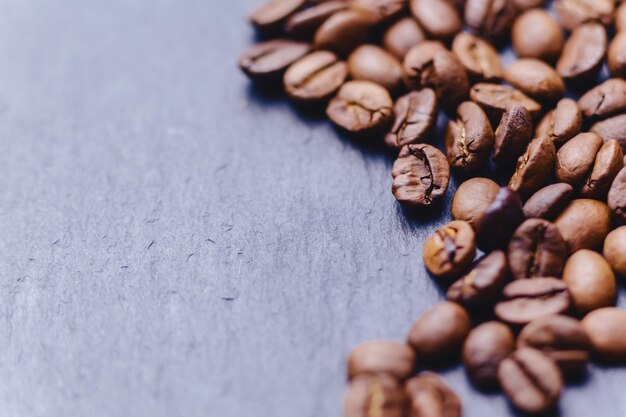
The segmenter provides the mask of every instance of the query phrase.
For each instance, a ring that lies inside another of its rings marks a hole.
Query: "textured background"
[[[421,241],[448,218],[435,212],[424,218],[406,217],[390,195],[390,156],[339,136],[323,119],[299,114],[285,100],[255,91],[235,66],[238,54],[254,41],[245,17],[257,0],[0,0],[0,231],[0,407],[2,416],[239,417],[339,416],[345,382],[344,363],[351,346],[371,338],[403,339],[416,316],[443,296],[424,270],[420,261]],[[562,416],[626,416],[625,369],[592,370],[587,384],[568,388],[562,402]],[[511,414],[502,396],[477,394],[469,385],[460,367],[444,372],[466,404],[466,417],[503,416]]]

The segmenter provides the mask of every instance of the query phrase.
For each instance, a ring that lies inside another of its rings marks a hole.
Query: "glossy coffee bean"
[[[436,148],[427,144],[409,144],[402,148],[398,157],[393,166],[392,171],[393,182],[392,189],[395,198],[401,203],[418,208],[427,207],[439,200],[446,194],[450,177],[450,169],[444,155]]]
[[[526,347],[517,350],[508,358],[502,361],[498,369],[498,380],[505,394],[514,406],[525,413],[534,414],[542,414],[550,411],[555,408],[563,387],[563,382],[559,368],[551,358],[539,350]]]
[[[626,168],[623,168],[615,178],[608,194],[608,205],[616,220],[622,222],[626,222]]]
[[[586,198],[593,198],[605,201],[609,190],[615,178],[619,172],[624,166],[624,155],[618,143],[614,139],[604,143],[597,153],[595,159],[592,170],[588,175],[580,191],[580,196]]]
[[[494,41],[498,41],[502,40],[509,30],[517,12],[515,5],[512,1],[504,0],[493,0],[489,1],[483,0],[466,0],[464,12],[465,21],[472,32],[486,39]]]
[[[482,324],[473,329],[469,334],[463,347],[462,356],[463,364],[468,375],[474,384],[481,388],[489,389],[497,387],[498,383],[497,373],[500,363],[509,356],[515,350],[515,341],[513,333],[505,324],[495,321],[491,321]]]
[[[423,257],[426,268],[435,276],[444,279],[457,277],[469,269],[473,260],[476,249],[476,236],[471,226],[467,222],[461,221],[453,221],[444,226],[439,229],[424,242],[423,251]]]
[[[623,278],[626,278],[626,226],[621,226],[608,234],[605,240],[603,251],[604,257],[615,273]]]
[[[523,208],[524,212],[526,218],[540,218],[548,220],[553,220],[558,216],[568,203],[573,192],[573,187],[565,183],[557,183],[545,187],[536,192],[525,204]]]
[[[409,415],[413,417],[461,417],[462,413],[462,407],[460,399],[456,394],[445,382],[441,377],[434,373],[430,372],[423,372],[407,381],[405,385],[406,391],[409,398]]]
[[[614,15],[614,22],[616,31],[619,32],[626,30],[626,3],[622,2],[617,8]]]
[[[508,269],[506,255],[501,251],[493,251],[476,264],[473,269],[450,286],[447,292],[447,299],[460,304],[469,309],[474,310],[488,306],[494,303],[499,296],[508,278]]]
[[[556,0],[554,6],[557,17],[562,27],[568,30],[573,30],[582,24],[588,22],[599,22],[605,25],[610,25],[613,20],[613,16],[615,0]]]
[[[378,84],[393,92],[399,88],[402,82],[402,67],[399,61],[391,54],[378,46],[365,44],[359,47],[352,52],[349,57],[347,62],[350,75],[355,80],[361,80],[370,81]]]
[[[413,15],[421,27],[432,38],[445,40],[453,38],[461,29],[462,25],[461,18],[451,2],[444,0],[410,0],[410,8]]]
[[[375,24],[392,20],[402,15],[406,7],[406,0],[350,0],[350,7],[363,12],[370,16],[371,20]]]
[[[416,355],[412,348],[406,344],[392,341],[371,341],[360,344],[353,349],[348,358],[347,372],[349,380],[363,374],[387,374],[397,379],[405,379],[411,375],[416,365]]]
[[[294,14],[286,21],[284,29],[286,33],[293,37],[311,39],[319,27],[331,16],[337,12],[348,9],[348,3],[343,0],[331,0],[313,6],[300,11]]]
[[[603,141],[615,140],[619,143],[623,152],[626,152],[626,114],[621,114],[596,123],[591,127],[590,131],[599,135],[605,140]]]
[[[560,182],[564,182],[572,185],[576,187],[582,183],[592,168],[597,154],[603,143],[602,137],[594,133],[582,133],[573,138],[560,148],[556,155],[555,172],[556,179]]]
[[[491,179],[476,177],[463,182],[458,188],[454,196],[452,203],[452,215],[455,220],[462,220],[466,221],[475,227],[477,221],[493,201],[500,190],[500,186]]]
[[[609,70],[612,76],[617,77],[626,77],[626,31],[621,31],[614,37],[610,44],[607,55],[607,58]]]
[[[565,90],[565,86],[561,78],[552,67],[540,60],[529,58],[524,58],[514,62],[505,70],[504,77],[507,82],[530,97],[539,101],[555,101],[563,97]]]
[[[285,90],[291,99],[303,103],[309,103],[313,104],[325,101],[335,95],[348,76],[348,71],[346,63],[339,60],[337,56],[331,52],[325,51],[316,51],[306,56],[295,63],[287,70],[283,78]]]
[[[607,36],[605,28],[601,24],[595,23],[586,23],[574,29],[571,35],[566,42],[556,67],[557,72],[565,81],[577,83],[583,83],[594,79],[600,70],[607,47]]]
[[[519,279],[539,277],[561,277],[567,254],[567,249],[564,241],[556,226],[547,220],[539,219],[528,219],[518,227],[511,239],[508,249],[508,261],[513,279]]]
[[[577,103],[573,100],[565,97],[558,102],[556,108],[545,115],[537,126],[535,136],[548,136],[554,141],[556,146],[560,146],[568,141],[580,132],[582,125],[582,113],[578,107]]]
[[[277,39],[258,44],[250,48],[242,54],[239,61],[239,65],[242,71],[250,78],[254,80],[265,81],[273,81],[280,78],[289,66],[307,54],[310,50],[310,45],[305,43],[281,39]]]
[[[459,105],[457,109],[457,117],[456,121],[449,121],[447,126],[445,140],[446,154],[449,162],[452,168],[464,173],[470,173],[482,169],[488,161],[494,142],[494,134],[489,120],[481,107],[472,102],[468,101]]]
[[[385,33],[383,37],[383,46],[398,59],[403,60],[407,52],[414,46],[426,39],[426,36],[423,31],[419,26],[415,19],[411,17],[406,17],[401,19],[391,26]]]
[[[577,199],[570,202],[563,211],[556,219],[555,223],[567,245],[570,254],[581,249],[592,249],[601,245],[610,230],[611,224],[611,214],[608,206],[600,201],[588,199]]]
[[[540,317],[552,314],[562,314],[568,311],[571,305],[571,298],[566,284],[561,279],[540,277],[531,279],[524,279],[513,281],[504,288],[502,300],[496,304],[494,311],[497,318],[510,325],[517,326],[523,326]]]
[[[535,58],[552,63],[556,61],[560,55],[564,44],[564,39],[562,30],[548,12],[542,9],[531,9],[522,14],[516,19],[512,28],[512,42],[514,50],[520,58]]]
[[[408,406],[408,397],[403,385],[395,378],[389,375],[383,374],[375,375],[359,375],[350,382],[344,400],[344,417],[368,417],[374,415],[381,417],[406,417],[405,413]]]
[[[286,20],[307,2],[304,0],[270,0],[252,12],[250,19],[254,26],[258,29],[264,32],[275,32],[281,29]]]
[[[422,90],[413,92],[399,98],[396,102],[394,108],[395,117],[393,125],[390,131],[385,137],[385,144],[392,148],[399,148],[408,144],[422,143],[429,139],[437,120],[438,102],[435,92],[432,89],[426,88]]]
[[[480,105],[487,114],[492,122],[498,123],[506,110],[513,105],[520,105],[526,108],[533,119],[541,112],[541,106],[535,101],[516,89],[503,85],[487,83],[477,83],[470,90],[470,99]]]
[[[457,57],[470,76],[471,80],[482,81],[489,81],[501,79],[503,76],[503,68],[498,53],[491,44],[479,37],[461,31],[454,39],[452,46],[452,51]]]
[[[579,99],[578,105],[582,112],[587,118],[594,119],[602,119],[626,111],[626,80],[614,78],[606,81],[590,90]]]
[[[617,294],[617,285],[615,277],[609,265],[602,256],[595,252],[587,249],[582,249],[571,255],[566,264],[563,273],[563,280],[567,285],[576,311],[582,315],[602,307],[614,306]]]
[[[626,363],[626,332],[623,331],[626,327],[626,311],[611,307],[607,307],[589,313],[582,321],[582,326],[590,339],[594,356],[598,360],[603,362],[622,363]]]
[[[533,126],[531,117],[526,108],[520,105],[514,104],[505,111],[495,132],[495,139],[493,153],[493,158],[496,164],[508,164],[517,160],[527,147],[532,138],[532,130]]]
[[[502,187],[492,202],[485,210],[481,216],[476,220],[475,227],[478,245],[483,251],[489,251],[500,248],[505,248],[514,232],[524,219],[522,207],[522,203],[518,194],[507,187]]]
[[[359,45],[364,43],[367,37],[369,27],[372,22],[365,13],[352,9],[349,9],[337,12],[324,21],[324,22],[317,30],[314,37],[314,45],[317,49],[328,50],[333,52],[341,56],[347,55]]]
[[[523,197],[527,197],[531,195],[542,187],[552,172],[556,158],[556,151],[554,143],[548,136],[542,136],[532,140],[523,155],[518,159],[515,171],[508,185],[511,189],[517,192]]]
[[[367,81],[349,81],[341,87],[336,97],[331,100],[326,112],[333,123],[349,132],[364,135],[380,132],[388,127],[393,117],[393,102],[387,90],[377,84]]]

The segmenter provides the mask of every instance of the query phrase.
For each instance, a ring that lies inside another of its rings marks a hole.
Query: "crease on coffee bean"
[[[429,175],[424,176],[419,178],[422,183],[429,179],[430,183],[424,193],[424,198],[428,204],[433,201],[432,192],[440,187],[436,184],[435,177],[430,161],[425,152],[421,147],[414,150],[411,146],[410,150],[412,155],[424,163],[428,171]]]
[[[379,109],[372,109],[360,103],[353,101],[344,100],[345,102],[344,106],[351,112],[358,126],[362,126],[359,115],[357,112],[356,108],[360,108],[369,114],[369,121],[373,120],[375,115],[379,114],[384,117],[385,113],[385,110],[392,110],[388,107],[382,107]]]
[[[307,84],[317,76],[326,70],[331,68],[340,62],[335,61],[332,61],[327,64],[312,72],[305,77],[298,83],[293,84],[294,88],[301,88]]]
[[[532,240],[533,246],[531,249],[532,256],[527,265],[526,272],[527,277],[535,277],[537,272],[540,268],[539,264],[540,262],[541,254],[543,251],[543,244],[545,229],[543,225],[539,225],[535,232]]]
[[[382,411],[385,404],[385,397],[383,388],[381,384],[377,379],[371,383],[370,388],[370,401],[368,405],[368,410],[367,417],[383,417]]]
[[[513,355],[513,359],[517,365],[523,370],[523,374],[531,383],[534,388],[541,393],[542,397],[550,399],[550,395],[551,387],[544,384],[542,378],[538,375],[530,368],[526,366],[526,362],[518,359]]]
[[[409,106],[407,111],[399,127],[393,132],[398,138],[398,142],[400,143],[408,138],[404,134],[406,129],[410,126],[416,125],[422,123],[428,122],[430,115],[421,111],[420,110],[420,104],[418,98],[414,98],[409,101]],[[412,121],[410,120],[410,116],[416,113],[417,117]],[[409,135],[409,139],[411,138]]]

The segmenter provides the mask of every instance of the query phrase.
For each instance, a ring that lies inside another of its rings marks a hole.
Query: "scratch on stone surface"
[[[237,298],[236,297],[230,296],[224,296],[220,297],[222,300],[227,301],[233,301]]]
[[[154,239],[147,247],[146,249],[150,249],[155,243]]]
[[[60,242],[60,238],[57,239],[50,245],[53,246],[59,243]]]
[[[231,231],[234,227],[233,225],[229,225],[225,231],[226,232],[227,232]]]
[[[207,241],[212,243],[215,244],[216,243],[213,239],[207,238]]]
[[[227,169],[228,163],[223,163],[225,164],[222,164],[215,169],[214,174],[215,174],[225,169],[226,167]]]
[[[130,267],[126,265],[124,265],[120,267],[122,268],[120,269],[127,269]]]
[[[196,253],[192,253],[190,254],[189,254],[186,260],[186,262],[189,262],[190,258],[194,256],[195,254]]]
[[[148,224],[154,223],[160,220],[159,218],[153,218],[149,219],[145,219],[146,223],[150,223]]]

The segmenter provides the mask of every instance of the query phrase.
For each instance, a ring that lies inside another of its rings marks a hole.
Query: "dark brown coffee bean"
[[[586,117],[594,119],[597,118],[605,118],[626,110],[626,80],[615,78],[606,81],[590,90],[579,99],[578,106]]]
[[[567,312],[571,305],[571,298],[566,284],[558,278],[546,278],[540,277],[538,278],[516,280],[506,286],[503,291],[503,299],[496,304],[494,311],[498,319],[510,325],[519,326],[523,326],[540,317],[552,314],[561,314]]]
[[[608,205],[611,211],[617,220],[622,222],[626,222],[626,168],[623,168],[615,178],[608,194]]]
[[[250,17],[251,21],[256,28],[264,32],[275,32],[282,29],[283,25],[288,18],[305,4],[306,0],[270,0],[252,12]]]
[[[619,32],[626,30],[626,3],[622,2],[617,8],[614,15],[614,23],[616,31]]]
[[[406,344],[392,341],[371,341],[360,344],[353,349],[348,358],[347,372],[349,380],[363,374],[387,374],[401,380],[410,376],[415,368],[416,362],[416,355],[412,348]]]
[[[393,116],[393,102],[386,89],[376,84],[368,81],[349,81],[342,86],[336,97],[331,100],[326,111],[329,118],[338,126],[350,132],[364,135],[379,132],[388,127]]]
[[[447,291],[447,296],[448,300],[458,303],[469,309],[478,309],[492,304],[500,294],[505,284],[508,277],[508,270],[506,257],[503,251],[494,251],[484,258],[467,274],[454,283]]]
[[[314,37],[314,46],[318,49],[322,49],[329,50],[341,56],[347,55],[360,44],[364,43],[367,37],[369,27],[372,23],[365,13],[352,9],[340,11],[327,18],[324,22],[317,30]]]
[[[529,219],[520,225],[512,237],[508,249],[508,260],[511,273],[514,279],[519,279],[539,277],[560,277],[567,257],[567,248],[560,233],[554,224],[546,220],[540,219]]]
[[[410,8],[413,15],[424,30],[432,38],[445,40],[451,39],[461,30],[462,26],[461,18],[451,2],[444,0],[410,0]]]
[[[435,276],[444,279],[457,277],[469,269],[473,260],[476,251],[475,234],[472,228],[467,222],[461,221],[453,221],[444,226],[439,229],[424,242],[423,249],[423,257],[426,268]]]
[[[589,22],[598,22],[604,25],[610,25],[613,20],[613,16],[615,0],[556,0],[554,6],[556,14],[562,27],[567,30],[574,30],[582,24]]]
[[[578,199],[570,202],[556,220],[555,223],[567,245],[570,253],[576,252],[581,249],[592,249],[599,246],[610,231],[611,223],[611,216],[609,208],[606,204],[595,200],[587,199]]]
[[[543,136],[532,140],[525,152],[518,160],[515,171],[509,183],[509,187],[524,197],[528,197],[541,188],[551,173],[556,159],[556,151],[554,143],[549,137]]]
[[[407,394],[409,398],[409,415],[413,417],[461,417],[462,413],[462,407],[461,402],[456,394],[445,382],[441,377],[434,373],[430,372],[422,372],[417,376],[407,381],[405,385]]]
[[[360,80],[371,81],[380,85],[391,91],[396,91],[400,86],[402,82],[402,67],[399,61],[392,55],[383,49],[375,45],[370,45],[366,44],[359,47],[352,52],[348,59],[348,66],[351,77],[355,80]]]
[[[354,9],[362,11],[370,15],[373,22],[378,23],[388,21],[394,19],[399,16],[404,12],[406,5],[406,0],[350,0],[350,6]]]
[[[564,182],[576,186],[581,184],[591,170],[596,156],[603,143],[602,138],[594,133],[582,133],[573,138],[560,148],[556,155],[555,173],[556,179],[560,182]]]
[[[626,31],[623,31],[616,34],[616,35],[611,42],[607,56],[608,65],[611,75],[615,77],[626,77]]]
[[[590,131],[600,135],[605,141],[616,140],[620,145],[622,151],[626,153],[626,114],[621,114],[596,123],[591,127]]]
[[[615,273],[623,278],[626,278],[626,226],[621,226],[609,233],[606,238],[604,244],[603,253],[604,257]]]
[[[514,104],[505,111],[495,132],[495,139],[493,157],[496,164],[507,164],[517,160],[527,147],[532,137],[532,120],[530,115],[526,108],[520,105]]]
[[[518,56],[522,58],[535,58],[552,63],[556,61],[560,55],[563,48],[564,42],[563,34],[561,29],[551,16],[544,9],[531,9],[524,13],[516,19],[512,29],[512,39],[513,47]]]
[[[497,372],[500,363],[510,355],[515,350],[515,340],[512,331],[505,324],[495,321],[489,321],[478,326],[470,332],[463,347],[462,357],[465,369],[470,378],[478,387],[489,389],[497,387],[498,383]]]
[[[566,42],[562,54],[557,63],[556,69],[559,75],[566,81],[578,83],[583,83],[594,79],[600,70],[607,47],[607,37],[605,28],[601,24],[595,23],[587,23],[576,28]]]
[[[553,220],[558,216],[568,203],[573,192],[573,187],[565,183],[556,183],[543,188],[536,192],[525,204],[523,208],[524,212],[526,218],[542,218],[548,220]]]
[[[599,360],[605,362],[622,363],[626,363],[626,333],[624,330],[626,327],[626,311],[617,308],[607,307],[589,313],[582,321],[582,325],[590,339],[594,355]]]
[[[427,88],[416,92],[412,92],[398,99],[394,105],[395,121],[390,131],[385,138],[385,144],[390,147],[395,148],[399,148],[407,144],[422,143],[429,139],[437,120],[438,102],[435,92],[431,89]]]
[[[445,139],[446,153],[448,161],[453,168],[464,173],[470,173],[479,170],[485,166],[488,161],[490,153],[494,143],[494,134],[490,122],[481,107],[474,103],[468,101],[459,105],[457,112],[457,120],[448,122]]]
[[[514,406],[525,413],[534,414],[542,414],[554,409],[560,396],[563,386],[563,381],[559,369],[552,359],[544,353],[535,349],[526,347],[517,350],[508,358],[502,361],[498,369],[498,380],[505,394]]]
[[[614,139],[604,143],[597,153],[591,172],[588,175],[580,191],[580,197],[593,198],[601,200],[605,200],[608,192],[615,178],[619,172],[624,166],[624,155],[618,143]]]
[[[291,36],[295,37],[311,39],[319,27],[331,16],[335,13],[344,10],[348,9],[348,2],[341,0],[331,0],[313,6],[298,12],[292,15],[285,24],[285,32]]]
[[[394,196],[399,202],[416,208],[427,207],[439,200],[446,194],[450,177],[450,169],[444,155],[436,148],[427,144],[409,144],[402,148],[398,157],[393,166],[392,171],[393,182],[392,189]]]
[[[242,54],[239,61],[239,65],[243,72],[251,79],[263,81],[272,81],[280,78],[289,66],[307,54],[311,48],[309,44],[280,39],[276,39],[255,45]]]
[[[344,417],[369,417],[374,415],[381,417],[406,417],[406,410],[408,406],[408,397],[403,385],[396,379],[389,375],[383,374],[377,375],[362,375],[358,376],[351,381],[347,390],[344,402]]]
[[[565,86],[561,78],[552,67],[542,61],[536,59],[526,58],[517,60],[508,67],[505,72],[504,77],[507,82],[529,96],[539,101],[555,101],[563,97],[565,90]]]
[[[284,76],[284,86],[289,97],[299,102],[306,103],[318,103],[326,100],[335,95],[348,76],[348,71],[346,63],[339,60],[337,56],[331,52],[325,51],[316,51],[299,60],[288,69]]]
[[[461,31],[454,39],[452,46],[452,50],[472,79],[476,81],[489,81],[501,79],[503,76],[503,70],[499,55],[493,46],[484,40],[478,37]]]
[[[470,91],[470,98],[484,109],[491,121],[498,123],[506,110],[513,105],[517,104],[526,108],[534,119],[541,110],[541,105],[518,90],[504,85],[485,83],[478,83],[473,86]]]
[[[576,252],[568,259],[563,272],[563,280],[567,285],[576,311],[582,315],[602,307],[614,306],[617,294],[617,285],[615,277],[609,265],[602,256],[595,252],[587,249],[583,249]]]
[[[416,20],[410,17],[406,17],[401,19],[391,26],[385,33],[383,37],[383,44],[386,49],[400,60],[404,60],[405,55],[412,47],[425,40],[426,36],[416,21]]]
[[[535,137],[548,136],[554,141],[556,146],[560,146],[568,141],[580,132],[582,125],[582,114],[575,101],[568,98],[564,98],[559,101],[555,109],[546,114],[536,128]]]
[[[466,221],[475,227],[477,221],[493,201],[500,190],[500,186],[491,179],[478,177],[472,178],[462,183],[458,188],[454,196],[452,203],[452,215],[455,220],[461,220]]]
[[[518,194],[507,187],[502,187],[492,202],[478,219],[475,224],[475,228],[477,236],[478,246],[485,251],[489,251],[499,248],[505,248],[514,232],[524,219],[522,207],[522,203]]]
[[[514,2],[506,0],[466,0],[464,14],[466,23],[472,32],[488,40],[499,41],[507,34],[517,13],[516,7]]]

